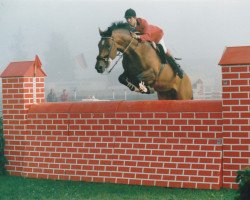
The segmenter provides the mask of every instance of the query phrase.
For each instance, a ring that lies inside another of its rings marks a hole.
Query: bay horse
[[[99,28],[99,32],[101,39],[98,44],[99,52],[95,67],[98,73],[103,73],[109,66],[111,61],[116,57],[118,52],[123,54],[122,64],[125,72],[119,77],[119,81],[126,86],[130,88],[130,90],[145,93],[142,88],[146,86],[150,91],[149,93],[157,92],[158,98],[160,100],[186,100],[193,99],[192,88],[191,82],[187,74],[185,72],[182,80],[178,77],[169,64],[163,64],[156,50],[150,42],[141,42],[135,39],[132,36],[128,23],[119,22],[115,22],[105,31],[101,31]]]

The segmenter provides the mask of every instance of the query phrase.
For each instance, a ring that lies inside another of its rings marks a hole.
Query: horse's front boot
[[[155,92],[154,89],[149,86],[147,86],[143,83],[145,82],[140,82],[139,85],[139,89],[141,93],[146,94],[153,94]]]
[[[132,91],[138,92],[139,90],[137,87],[128,80],[127,76],[123,73],[123,74],[120,75],[118,79],[120,83],[126,86]]]

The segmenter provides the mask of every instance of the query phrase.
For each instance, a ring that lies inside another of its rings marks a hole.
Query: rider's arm
[[[140,39],[142,41],[151,41],[151,36],[150,27],[148,23],[145,19],[139,18],[137,18],[137,25],[136,30],[140,32],[140,35],[138,39]]]

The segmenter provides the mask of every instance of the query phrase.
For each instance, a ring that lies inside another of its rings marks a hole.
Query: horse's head
[[[104,32],[99,29],[99,34],[100,32],[101,39],[98,44],[99,52],[99,53],[96,59],[97,59],[95,67],[98,73],[102,73],[109,67],[111,60],[112,60],[116,57],[117,51],[117,49],[115,41],[113,37],[112,38],[112,33],[108,33],[109,30],[108,30]]]
[[[132,38],[129,31],[131,26],[127,23],[121,22],[115,22],[111,24],[111,26],[105,31],[101,31],[99,28],[99,34],[100,32],[101,39],[98,45],[99,49],[99,54],[97,57],[97,61],[95,67],[97,71],[97,72],[102,73],[109,67],[110,63],[110,61],[114,59],[116,57],[117,51],[119,51],[123,53],[128,49],[132,42],[131,38]]]

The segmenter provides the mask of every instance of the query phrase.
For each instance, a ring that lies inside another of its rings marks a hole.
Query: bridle
[[[111,52],[115,43],[114,38],[112,37],[103,37],[100,39],[111,39],[112,40],[112,44],[110,48],[109,46],[109,51],[107,56],[101,57],[99,54],[97,57],[97,61],[104,60],[106,62],[108,62],[109,61]]]
[[[112,44],[110,48],[109,47],[109,51],[107,55],[108,56],[101,57],[99,54],[97,57],[97,61],[104,60],[105,62],[109,62],[110,58],[110,55],[112,50],[115,43],[115,39],[112,37],[103,37],[100,39],[110,39],[112,40]],[[108,72],[109,74],[117,64],[119,61],[123,56],[123,55],[128,49],[131,45],[134,39],[133,36],[130,42],[124,50],[123,52],[119,51],[116,56],[116,57],[119,56],[119,57],[112,67],[110,69]]]

